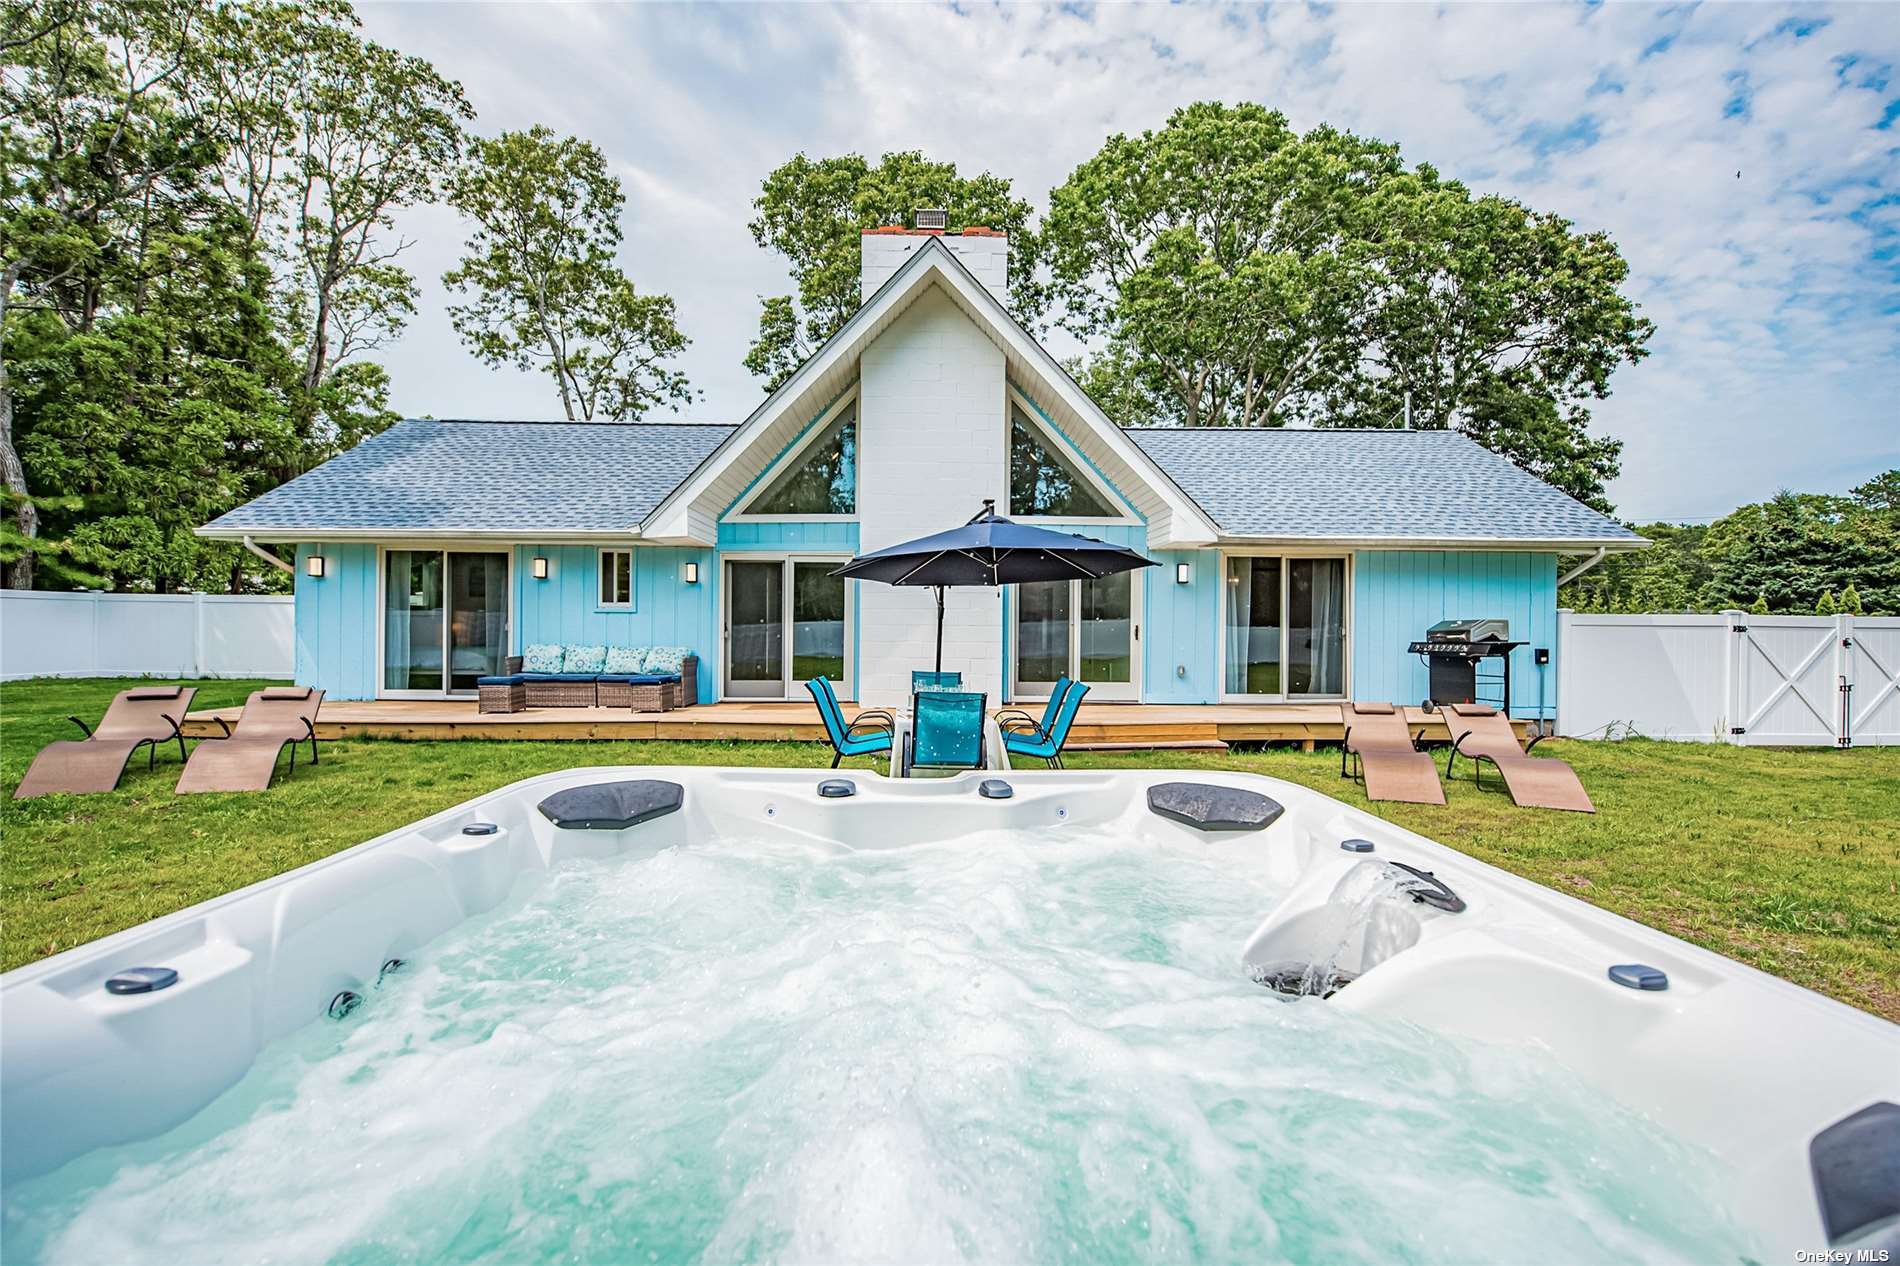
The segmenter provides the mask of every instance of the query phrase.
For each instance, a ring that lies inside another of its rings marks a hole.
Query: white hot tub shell
[[[461,921],[501,903],[525,880],[571,858],[641,855],[735,835],[781,835],[856,849],[891,848],[999,829],[1112,829],[1133,841],[1194,838],[1268,874],[1286,894],[1235,958],[1254,971],[1334,951],[1351,984],[1321,1004],[1398,1018],[1441,1032],[1495,1042],[1537,1044],[1620,1103],[1718,1158],[1736,1175],[1735,1207],[1749,1210],[1764,1246],[1785,1258],[1830,1247],[1811,1145],[1831,1125],[1900,1100],[1900,1027],[1491,867],[1294,783],[1235,773],[1010,771],[1008,799],[984,796],[982,773],[920,782],[804,771],[634,767],[578,769],[524,780],[276,878],[11,972],[0,981],[0,1158],[8,1184],[48,1171],[94,1149],[158,1135],[192,1116],[242,1077],[265,1045],[321,1018],[337,994],[367,991],[387,961],[412,957]],[[684,789],[680,809],[622,829],[559,829],[536,806],[559,790],[633,779],[671,781]],[[1338,895],[1349,874],[1369,858],[1429,870],[1464,903],[1456,913],[1415,901],[1391,901],[1340,947]],[[1149,788],[1182,780],[1264,794],[1286,810],[1264,830],[1205,832],[1150,811]],[[1900,1220],[1865,1221],[1865,1191],[1851,1197],[1860,1219],[1843,1237],[1837,1191],[1834,1247],[1900,1246]],[[1864,1181],[1867,1164],[1900,1166],[1900,1133],[1883,1125],[1861,1134],[1847,1160]],[[175,969],[176,983],[157,992],[119,996],[104,989],[107,979],[137,965]],[[1667,975],[1662,991],[1622,987],[1608,973],[1617,964],[1643,964]],[[841,780],[852,793],[828,798],[819,787]]]

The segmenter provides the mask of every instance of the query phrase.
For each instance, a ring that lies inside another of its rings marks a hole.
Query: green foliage
[[[1765,502],[1743,506],[1709,526],[1654,524],[1635,528],[1655,544],[1645,551],[1614,556],[1562,591],[1560,603],[1584,611],[1748,610],[1754,613],[1900,614],[1900,512],[1893,494],[1900,486],[1900,470],[1880,475],[1844,497],[1784,492]]]
[[[1605,396],[1615,366],[1641,357],[1652,329],[1621,291],[1628,269],[1611,240],[1501,197],[1478,197],[1426,166],[1406,170],[1395,146],[1324,126],[1299,135],[1265,107],[1202,102],[1177,111],[1160,130],[1111,137],[1054,192],[1043,238],[1066,327],[1105,348],[1079,372],[1117,419],[1184,425],[1401,425],[1409,403],[1412,426],[1461,429],[1531,471],[1601,508],[1605,483],[1617,471],[1618,443],[1589,434],[1583,400]]]
[[[664,295],[641,295],[613,261],[621,236],[618,220],[624,197],[599,148],[538,126],[471,142],[468,160],[451,176],[448,193],[450,203],[473,223],[465,256],[442,280],[470,297],[449,309],[454,326],[478,357],[488,364],[542,369],[554,378],[568,419],[634,420],[656,405],[688,403],[694,395],[684,375],[664,365],[689,342],[677,327],[674,300]]]
[[[1031,207],[1025,200],[1011,197],[1009,180],[986,172],[974,177],[960,176],[954,163],[932,161],[917,151],[887,153],[874,165],[857,153],[815,160],[801,153],[767,174],[755,204],[756,218],[748,225],[757,243],[785,257],[798,287],[798,295],[761,297],[760,335],[744,359],[745,367],[775,389],[860,307],[861,231],[908,221],[919,207],[944,207],[951,230],[981,225],[1010,234],[1011,307],[1019,319],[1030,323],[1044,306],[1036,275],[1038,241],[1030,225]]]

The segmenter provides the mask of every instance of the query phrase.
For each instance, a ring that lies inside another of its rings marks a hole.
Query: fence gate
[[[1841,616],[1764,616],[1731,613],[1729,739],[1738,744],[1772,746],[1887,744],[1900,743],[1900,619]]]
[[[1872,618],[1850,616],[1841,618],[1848,627],[1843,632],[1847,665],[1847,745],[1900,745],[1900,617]]]

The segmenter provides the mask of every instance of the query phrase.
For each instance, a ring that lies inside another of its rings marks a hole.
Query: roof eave
[[[1643,537],[1613,538],[1431,537],[1408,535],[1242,534],[1222,533],[1219,546],[1283,546],[1303,548],[1334,547],[1381,549],[1445,549],[1452,550],[1568,553],[1623,552],[1647,548],[1653,543]]]
[[[241,528],[208,525],[195,529],[194,534],[201,539],[236,542],[246,540],[273,543],[320,542],[355,543],[377,543],[393,541],[472,541],[526,543],[625,543],[640,538],[638,528],[603,531],[556,529],[549,530],[385,527],[373,528],[295,527],[280,526]]]

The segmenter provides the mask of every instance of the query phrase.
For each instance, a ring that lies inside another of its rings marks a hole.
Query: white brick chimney
[[[1008,237],[1005,232],[978,226],[967,227],[959,233],[936,229],[913,229],[900,226],[889,226],[861,232],[861,298],[866,301],[931,238],[938,238],[1000,302],[1008,303]]]

